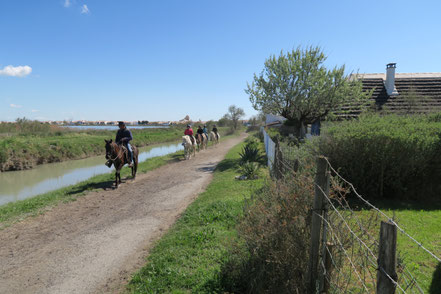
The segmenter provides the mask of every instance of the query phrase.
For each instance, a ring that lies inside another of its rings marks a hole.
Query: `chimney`
[[[396,63],[388,63],[386,69],[386,76],[385,85],[387,93],[390,96],[394,96],[398,95],[398,93],[395,87],[395,75]]]

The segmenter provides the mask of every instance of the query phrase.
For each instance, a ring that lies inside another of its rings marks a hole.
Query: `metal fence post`
[[[317,287],[318,269],[320,242],[320,235],[322,223],[322,216],[324,200],[323,193],[329,194],[329,174],[327,161],[320,156],[317,161],[317,172],[315,182],[315,194],[311,227],[310,251],[308,269],[308,293],[312,294],[316,292]]]
[[[396,253],[397,233],[397,229],[395,225],[381,221],[380,236],[379,252],[378,261],[377,284],[377,294],[391,294],[395,293],[396,285],[397,278],[396,267]]]

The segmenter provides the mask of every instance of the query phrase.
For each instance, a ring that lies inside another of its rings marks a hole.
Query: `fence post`
[[[282,162],[282,155],[280,149],[280,144],[279,139],[277,136],[275,139],[275,148],[274,152],[275,156],[273,169],[274,175],[276,179],[281,179],[283,175],[282,168],[283,168],[282,165],[281,160]]]
[[[315,182],[315,193],[311,226],[311,230],[310,251],[308,269],[308,293],[312,294],[316,292],[316,283],[318,275],[318,268],[320,244],[320,234],[322,222],[321,216],[323,207],[324,199],[323,192],[329,195],[329,177],[327,161],[320,156],[317,161],[317,172]]]
[[[323,278],[323,286],[321,290],[321,293],[328,293],[330,288],[330,281],[328,280],[331,278],[333,266],[332,261],[332,256],[331,256],[333,251],[334,245],[328,242],[325,246],[325,257],[324,262],[325,270]],[[326,275],[328,275],[329,279],[326,279]]]
[[[380,239],[378,261],[377,284],[377,294],[391,294],[395,293],[396,285],[394,281],[397,281],[396,264],[396,253],[397,233],[397,229],[395,225],[382,221],[380,231]],[[391,278],[394,280],[393,282]]]
[[[327,220],[328,222],[328,212],[329,204],[327,200],[323,198],[325,197],[324,196],[322,192],[323,202],[322,207],[323,215],[323,219],[326,221],[323,221],[322,228],[322,238],[321,242],[322,246],[322,256],[321,254],[323,266],[326,268],[320,267],[319,266],[320,277],[319,281],[319,285],[320,293],[326,293],[325,291],[326,277],[328,270],[326,267],[330,258],[329,253],[327,249],[327,243],[328,225]],[[322,188],[323,190],[326,194],[326,196],[329,196],[329,188],[326,190]],[[329,175],[328,177],[328,184],[329,182]]]

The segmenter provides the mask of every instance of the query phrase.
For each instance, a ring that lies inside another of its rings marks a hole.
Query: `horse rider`
[[[192,143],[193,144],[195,144],[194,134],[192,129],[190,125],[191,124],[188,124],[186,130],[184,131],[184,135],[188,135],[189,136]]]
[[[127,159],[129,168],[130,167],[132,167],[133,158],[133,154],[131,146],[129,142],[133,139],[131,131],[127,129],[125,124],[122,120],[118,122],[119,129],[117,132],[115,141],[117,144],[121,144],[125,146],[127,148],[128,154]]]
[[[197,131],[197,135],[198,133],[201,137],[202,142],[204,139],[203,135],[204,133],[202,128],[199,124]]]
[[[218,130],[216,126],[217,125],[213,125],[213,128],[212,130],[215,134],[218,141],[219,138],[218,134]]]
[[[207,125],[204,125],[203,129],[203,133],[206,135],[207,141],[209,137],[208,134],[208,130],[206,126]]]

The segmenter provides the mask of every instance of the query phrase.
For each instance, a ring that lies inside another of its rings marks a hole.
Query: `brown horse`
[[[127,157],[128,159],[127,149],[121,145],[117,144],[111,140],[105,140],[106,144],[105,149],[106,147],[106,157],[114,166],[116,171],[115,174],[115,185],[117,189],[119,183],[121,183],[120,171],[124,165],[128,162]],[[138,165],[138,149],[134,146],[132,146],[133,158],[133,164],[131,168],[132,170],[132,177],[135,179]],[[112,165],[110,163],[109,167]]]
[[[207,143],[207,139],[208,139],[205,134],[201,134],[197,133],[196,136],[196,141],[198,149],[198,151],[206,149]]]

